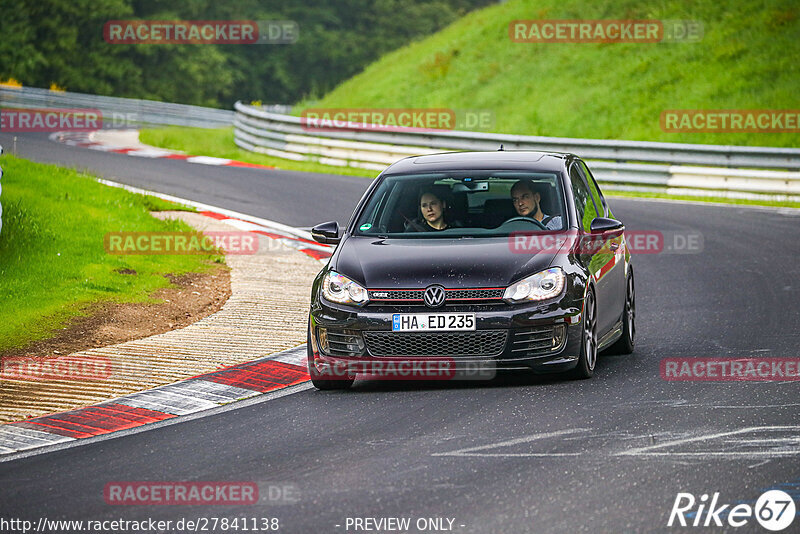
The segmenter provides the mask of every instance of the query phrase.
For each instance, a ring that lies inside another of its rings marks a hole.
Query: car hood
[[[446,288],[505,287],[524,277],[549,267],[558,251],[539,251],[535,253],[515,253],[510,250],[508,238],[452,239],[387,239],[363,237],[350,237],[341,243],[333,269],[371,289],[396,288],[422,288],[434,283],[442,284]]]

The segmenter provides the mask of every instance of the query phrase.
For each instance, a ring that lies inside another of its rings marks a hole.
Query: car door
[[[578,161],[570,166],[569,173],[578,218],[579,232],[583,238],[579,240],[582,253],[578,256],[580,260],[588,270],[594,284],[597,310],[597,332],[598,340],[604,336],[620,316],[614,317],[610,311],[610,307],[614,301],[612,277],[608,276],[614,267],[615,255],[611,250],[611,243],[604,242],[599,246],[595,246],[587,239],[591,232],[591,223],[597,216],[602,216],[604,212],[598,210]]]
[[[615,256],[614,261],[608,273],[609,297],[609,311],[612,319],[621,317],[625,304],[626,288],[625,249],[625,238],[623,234],[609,240],[610,247]],[[585,179],[594,200],[603,217],[614,218],[591,172],[583,161],[579,161],[579,168]]]

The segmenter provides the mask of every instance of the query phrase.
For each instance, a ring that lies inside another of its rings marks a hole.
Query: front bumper
[[[531,304],[453,305],[434,310],[419,306],[370,306],[358,308],[331,303],[319,298],[314,301],[310,314],[311,345],[314,361],[319,365],[356,365],[360,363],[446,360],[456,367],[470,369],[489,363],[499,370],[525,369],[543,373],[567,371],[577,365],[581,344],[581,302],[555,301]],[[396,313],[427,313],[432,312],[475,313],[476,330],[472,332],[432,332],[406,333],[392,332],[392,315]]]

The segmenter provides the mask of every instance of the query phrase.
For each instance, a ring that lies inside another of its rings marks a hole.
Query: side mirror
[[[622,235],[625,228],[624,224],[620,221],[613,219],[602,217],[598,217],[593,219],[590,226],[590,230],[591,234],[602,234],[616,237]]]
[[[311,229],[312,238],[316,241],[323,244],[338,244],[340,240],[339,233],[339,227],[338,222],[334,221],[319,224]]]

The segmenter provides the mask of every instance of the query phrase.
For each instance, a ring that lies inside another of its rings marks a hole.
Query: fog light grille
[[[566,336],[566,330],[564,325],[533,327],[521,329],[514,333],[512,352],[518,354],[523,353],[530,356],[547,354],[559,350],[563,347]]]
[[[319,343],[323,352],[329,355],[334,356],[354,357],[363,355],[364,349],[364,342],[362,337],[358,331],[350,330],[337,330],[318,328],[318,335]]]

